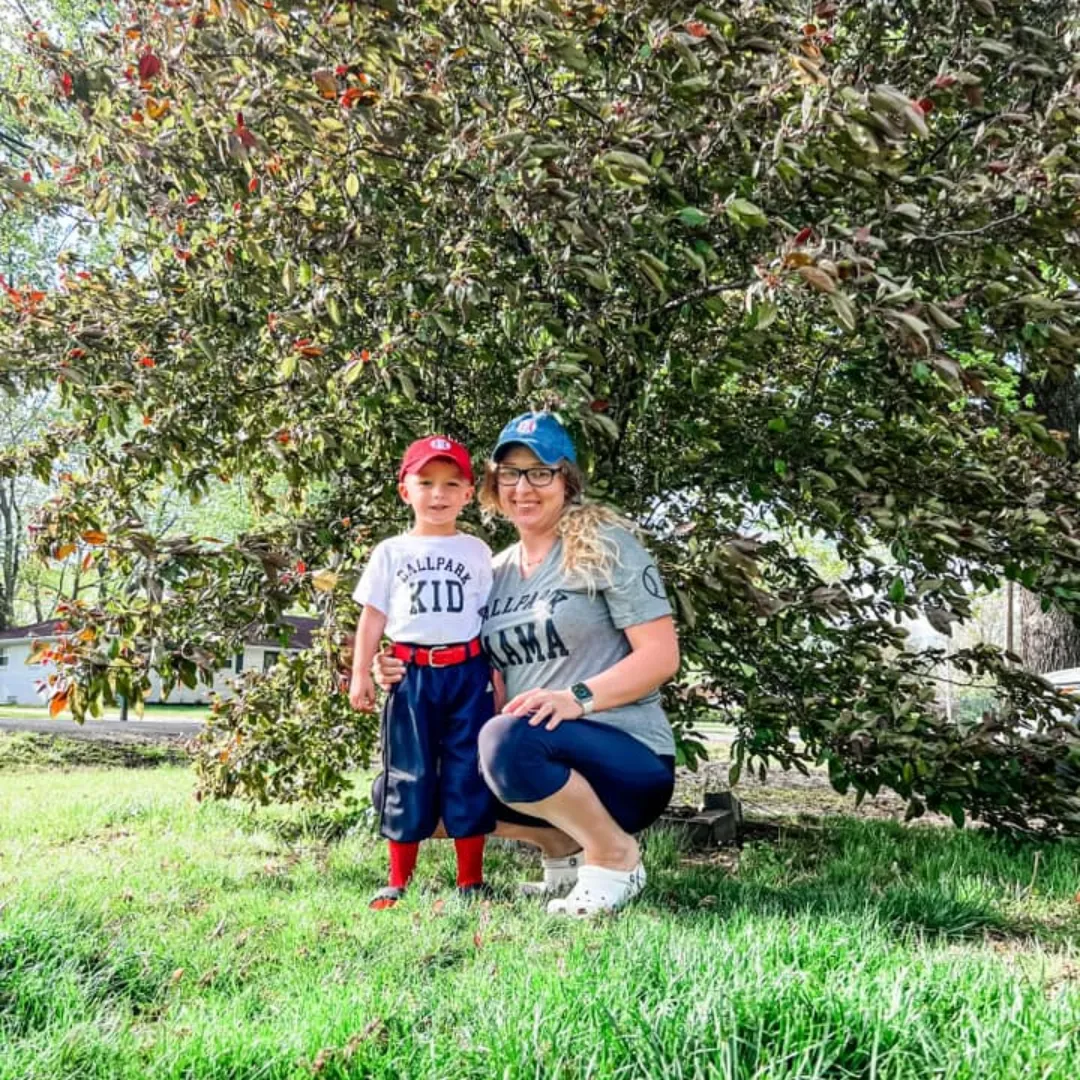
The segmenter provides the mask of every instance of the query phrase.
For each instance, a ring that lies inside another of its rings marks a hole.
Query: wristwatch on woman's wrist
[[[584,682],[578,682],[571,686],[570,691],[574,698],[581,707],[583,716],[587,716],[594,710],[595,704],[595,700],[592,692]]]

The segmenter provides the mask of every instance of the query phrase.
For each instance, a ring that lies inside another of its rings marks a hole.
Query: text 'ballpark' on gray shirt
[[[623,629],[671,614],[671,607],[656,567],[647,551],[627,529],[607,525],[601,532],[618,554],[608,582],[600,581],[591,597],[585,584],[563,573],[561,539],[529,578],[521,576],[519,545],[513,545],[495,558],[493,584],[482,627],[483,644],[494,665],[505,677],[508,699],[533,688],[561,690],[600,674],[630,654],[631,648]],[[621,728],[658,754],[673,755],[675,750],[671,727],[661,707],[659,693],[655,691],[632,703],[592,714],[589,719]]]

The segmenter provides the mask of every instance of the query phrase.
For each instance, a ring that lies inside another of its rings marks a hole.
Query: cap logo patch
[[[451,444],[448,440],[441,438],[433,438],[429,444],[432,449],[442,451],[450,450],[452,448]]]
[[[535,432],[536,428],[536,420],[530,417],[524,419],[519,422],[516,429],[519,434],[531,434]]]

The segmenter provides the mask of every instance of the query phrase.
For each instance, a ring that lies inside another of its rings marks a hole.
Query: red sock
[[[481,884],[483,880],[483,858],[486,836],[482,834],[474,836],[454,839],[454,843],[457,859],[457,886],[467,886]]]
[[[417,860],[420,842],[398,842],[388,840],[390,869],[389,874],[389,886],[397,888],[406,888],[413,874]]]

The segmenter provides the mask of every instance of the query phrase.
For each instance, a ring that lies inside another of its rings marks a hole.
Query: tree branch
[[[932,243],[947,238],[978,235],[1023,217],[1022,213],[1017,212],[975,228],[964,230],[950,230],[938,234],[913,237],[913,242],[928,242]]]
[[[750,283],[744,282],[728,282],[702,287],[688,292],[646,312],[643,321],[660,314],[676,309],[684,304],[694,302],[720,293],[737,289],[746,289]]]

